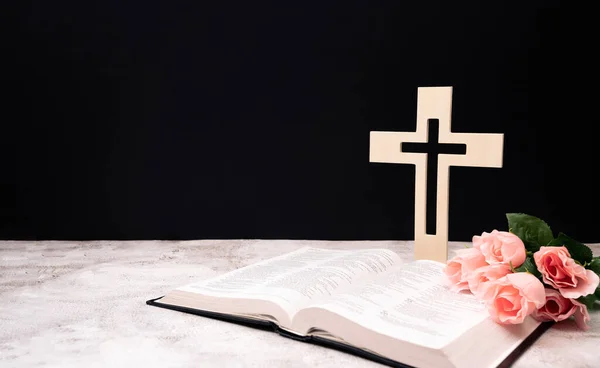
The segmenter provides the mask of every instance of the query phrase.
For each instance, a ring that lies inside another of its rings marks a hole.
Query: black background
[[[506,231],[505,212],[525,212],[544,218],[556,232],[563,231],[583,242],[599,242],[594,210],[600,207],[594,177],[598,160],[592,128],[598,123],[596,83],[596,28],[591,10],[553,1],[503,2],[397,1],[282,2],[234,1],[199,2],[111,1],[13,2],[3,26],[3,88],[0,208],[0,239],[185,239],[214,238],[389,239],[413,239],[414,169],[411,165],[369,164],[369,130],[415,130],[417,86],[454,86],[453,132],[505,133],[504,167],[500,169],[452,168],[450,192],[450,240],[470,240],[472,235],[497,228]]]

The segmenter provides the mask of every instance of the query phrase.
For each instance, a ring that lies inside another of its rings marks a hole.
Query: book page
[[[272,300],[284,305],[288,310],[293,311],[311,302],[331,295],[335,292],[364,281],[385,271],[396,264],[400,264],[400,258],[394,252],[385,249],[345,250],[334,250],[306,247],[293,252],[245,267],[211,279],[179,288],[177,290],[208,295],[223,296],[242,296],[246,298],[258,298]]]
[[[443,264],[430,261],[418,261],[395,268],[358,288],[334,295],[324,303],[314,303],[306,308],[326,309],[376,332],[421,345],[437,348],[448,343],[488,317],[485,306],[471,295],[452,292],[443,283]],[[315,326],[335,334],[336,326],[320,326]]]

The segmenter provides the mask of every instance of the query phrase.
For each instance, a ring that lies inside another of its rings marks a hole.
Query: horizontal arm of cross
[[[503,134],[458,133],[448,133],[440,132],[439,143],[453,143],[466,144],[466,155],[450,155],[440,154],[440,163],[445,162],[452,166],[486,167],[499,168],[503,166]]]
[[[426,157],[420,153],[414,153],[402,152],[401,147],[402,142],[418,142],[423,143],[427,142],[426,132],[398,132],[372,131],[370,134],[370,162],[383,163],[399,163],[410,164],[425,163]]]

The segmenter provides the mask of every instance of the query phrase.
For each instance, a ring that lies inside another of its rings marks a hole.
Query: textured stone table
[[[408,262],[412,257],[412,242],[343,242],[256,240],[207,240],[182,242],[144,241],[120,242],[0,242],[0,367],[162,367],[381,367],[381,365],[341,352],[283,338],[276,334],[168,310],[147,306],[145,300],[162,295],[175,287],[213,276],[308,245],[319,247],[346,249],[365,247],[385,247],[396,251]],[[515,367],[599,367],[600,360],[600,312],[592,313],[592,329],[587,332],[579,332],[572,323],[555,326],[538,340],[517,362]],[[451,252],[462,247],[464,243],[451,243]],[[595,255],[600,254],[600,245],[592,245]]]

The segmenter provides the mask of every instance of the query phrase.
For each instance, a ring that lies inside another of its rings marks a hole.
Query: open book
[[[285,336],[342,350],[392,366],[437,367],[494,367],[510,364],[543,329],[539,322],[529,318],[523,324],[510,326],[498,325],[491,320],[484,306],[470,294],[460,294],[447,290],[444,283],[443,264],[431,261],[415,261],[405,264],[394,252],[385,249],[335,250],[306,247],[290,253],[232,271],[214,278],[177,288],[160,298],[149,300],[147,304],[260,327],[267,326]]]

